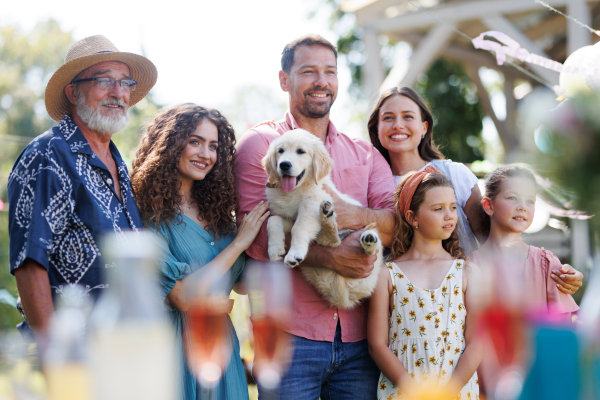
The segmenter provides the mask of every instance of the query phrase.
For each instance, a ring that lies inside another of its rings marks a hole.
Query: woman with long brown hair
[[[185,293],[185,281],[197,271],[211,269],[225,276],[229,284],[228,290],[244,293],[241,285],[245,251],[251,244],[269,214],[266,203],[261,203],[246,216],[236,233],[234,214],[236,200],[232,163],[235,152],[235,135],[232,127],[220,113],[194,104],[184,104],[161,110],[149,124],[141,140],[133,165],[131,180],[140,213],[147,227],[156,231],[164,240],[165,256],[161,263],[161,283],[172,320],[174,324],[183,360],[182,398],[186,400],[202,399],[202,391],[186,363],[182,343],[187,311],[191,305]],[[248,399],[247,385],[239,353],[239,343],[230,320],[228,318],[232,357],[216,391],[218,399]]]

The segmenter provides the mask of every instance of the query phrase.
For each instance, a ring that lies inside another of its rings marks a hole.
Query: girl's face
[[[383,104],[379,112],[378,129],[378,137],[383,147],[387,149],[390,153],[399,153],[416,150],[423,136],[427,132],[428,124],[427,120],[423,122],[419,106],[413,101],[407,97],[400,95],[396,95],[387,99]]]
[[[491,217],[492,228],[499,228],[506,232],[521,233],[527,229],[532,223],[535,211],[536,191],[535,183],[530,179],[523,177],[511,177],[502,182],[499,193],[494,200],[484,199],[484,208],[486,212]]]
[[[445,240],[449,238],[456,227],[457,221],[457,204],[453,188],[447,187],[434,187],[427,191],[424,199],[413,219],[412,223],[412,227],[419,226],[415,231],[415,235],[419,232],[424,238],[435,240]]]
[[[207,119],[203,119],[197,126],[196,130],[189,135],[188,142],[180,157],[178,166],[179,178],[183,181],[188,181],[203,180],[212,169],[217,160],[218,138],[218,130],[215,124]]]

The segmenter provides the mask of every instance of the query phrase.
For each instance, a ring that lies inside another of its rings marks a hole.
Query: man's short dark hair
[[[294,61],[294,54],[297,47],[303,45],[309,46],[318,45],[326,47],[332,50],[334,54],[337,63],[337,50],[335,46],[327,40],[319,35],[313,34],[308,34],[298,38],[290,43],[286,45],[282,53],[281,64],[281,69],[285,72],[289,74]]]

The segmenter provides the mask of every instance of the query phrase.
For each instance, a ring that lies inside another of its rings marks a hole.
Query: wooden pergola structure
[[[494,56],[487,51],[475,49],[470,41],[457,33],[451,28],[403,0],[347,0],[342,6],[342,11],[355,13],[357,25],[364,30],[366,61],[363,66],[364,94],[370,99],[376,98],[378,93],[390,87],[399,85],[412,86],[420,73],[425,72],[436,59],[442,56],[461,62],[475,85],[484,110],[493,121],[498,132],[509,161],[514,161],[521,144],[516,125],[516,112],[517,100],[514,93],[516,79],[528,80],[533,88],[541,84],[509,65],[498,66]],[[562,63],[574,51],[583,46],[593,44],[600,39],[586,29],[532,0],[410,0],[415,4],[469,36],[473,38],[486,31],[495,30],[505,33],[530,52]],[[546,3],[589,26],[598,26],[600,22],[600,0],[545,0]],[[504,92],[506,99],[506,119],[500,120],[495,114],[488,94],[479,77],[478,71],[480,67],[492,68],[504,74]],[[380,55],[381,47],[378,39],[380,35],[386,35],[391,43],[403,41],[412,45],[413,51],[410,58],[399,62],[385,75]],[[559,73],[548,69],[511,60],[554,86],[559,83]]]

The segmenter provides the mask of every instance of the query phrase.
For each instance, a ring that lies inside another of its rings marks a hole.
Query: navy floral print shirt
[[[123,243],[123,230],[141,230],[142,222],[133,195],[127,168],[114,143],[110,142],[110,150],[117,166],[122,200],[117,197],[113,180],[109,171],[102,161],[94,154],[87,140],[69,116],[65,116],[58,125],[34,139],[23,151],[15,162],[8,181],[9,217],[9,253],[11,273],[23,264],[26,258],[31,258],[47,269],[54,301],[70,285],[79,284],[85,288],[85,293],[95,299],[107,287],[104,270],[116,266],[103,263],[99,246],[99,241],[104,233],[113,233]]]

